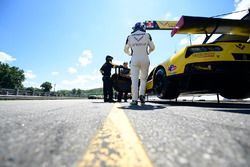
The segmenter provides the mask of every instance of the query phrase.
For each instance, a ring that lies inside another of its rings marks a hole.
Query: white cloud
[[[23,83],[24,87],[29,87],[40,88],[40,86],[41,84],[36,82],[30,81],[24,81]]]
[[[33,79],[37,77],[36,76],[32,71],[33,70],[26,70],[28,71],[24,72],[25,78],[29,79]]]
[[[4,52],[0,52],[0,62],[6,63],[7,62],[11,62],[16,60],[17,59],[13,57]]]
[[[77,73],[77,69],[73,67],[69,67],[68,70],[68,71],[70,74],[74,74]]]
[[[169,12],[167,12],[164,17],[166,19],[168,19],[173,15]]]
[[[248,0],[236,0],[234,1],[235,9],[234,11],[239,11],[244,10],[250,8],[250,1]],[[236,13],[232,13],[234,14],[227,15],[224,17],[222,18],[235,19],[240,19],[247,14],[248,11],[246,10],[247,11]],[[200,44],[204,41],[205,37],[205,35],[192,35],[192,44]],[[189,44],[188,37],[187,38],[183,38],[179,43],[181,45],[187,45]],[[208,43],[213,41],[219,37],[221,35],[217,34],[215,34],[209,39]]]
[[[93,55],[92,57],[92,53],[91,50],[84,50],[78,60],[79,60],[79,62],[81,66],[85,66],[91,63]]]
[[[114,64],[117,65],[123,65],[124,61],[116,60],[115,60],[111,62]]]
[[[180,16],[175,15],[175,16],[171,14],[173,13],[167,12],[166,12],[163,17],[163,20],[174,21],[178,21],[180,18]]]
[[[179,45],[185,45],[189,44],[189,42],[187,38],[184,38],[180,40]]]
[[[50,73],[52,74],[50,75],[54,76],[59,75],[59,72],[55,71]]]
[[[205,35],[193,35],[192,45],[193,44],[200,44],[204,41],[205,37]],[[217,39],[218,36],[217,35],[213,35],[211,38],[215,39],[212,37],[216,36]]]
[[[249,9],[250,7],[250,1],[248,0],[236,0],[234,1],[235,11],[237,11],[246,10],[247,11],[237,13],[235,13],[225,16],[225,18],[237,19],[241,19],[242,17],[248,13],[248,10],[245,9]]]
[[[188,35],[187,34],[186,38],[181,39],[179,43],[179,45],[186,46],[190,45],[190,39],[191,37],[191,42],[192,46],[194,44],[201,44],[203,41],[205,37],[205,35],[190,35],[192,36]]]
[[[63,80],[61,84],[61,87],[64,89],[69,89],[78,88],[86,90],[87,89],[97,88],[102,87],[102,77],[99,71],[97,70],[93,70],[95,71],[91,74],[85,75],[78,75],[75,79],[71,80]]]
[[[174,18],[173,16],[173,21],[179,21],[180,19],[180,17],[179,16],[175,16]]]

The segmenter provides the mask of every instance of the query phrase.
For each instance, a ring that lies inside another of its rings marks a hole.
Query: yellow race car
[[[229,99],[241,99],[250,97],[250,43],[246,42],[249,40],[250,32],[250,23],[249,14],[240,20],[213,18],[184,16],[177,22],[175,27],[172,31],[171,35],[180,34],[207,34],[203,44],[187,46],[171,57],[154,68],[150,73],[147,80],[147,92],[155,93],[159,98],[166,99],[175,99],[182,93],[218,93],[222,96]],[[212,43],[206,43],[213,34],[223,34]],[[150,24],[151,28],[148,29],[154,29],[153,24]],[[161,29],[158,26],[155,29]]]

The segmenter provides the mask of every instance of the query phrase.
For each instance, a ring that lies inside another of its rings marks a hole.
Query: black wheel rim
[[[155,82],[156,82],[155,85],[155,89],[157,96],[160,96],[162,93],[163,88],[164,84],[164,73],[160,70],[156,73]]]

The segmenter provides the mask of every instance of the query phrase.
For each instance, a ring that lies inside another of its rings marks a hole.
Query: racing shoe
[[[116,101],[112,99],[108,99],[110,100],[107,102],[111,103],[115,103]]]
[[[135,100],[131,100],[133,101],[129,104],[132,105],[137,105],[139,103]]]
[[[144,95],[140,95],[140,97],[139,98],[142,105],[145,104],[145,96]]]

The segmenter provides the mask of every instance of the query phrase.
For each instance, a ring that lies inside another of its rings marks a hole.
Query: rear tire
[[[245,78],[242,78],[245,76],[237,76],[233,78],[233,79],[229,77],[225,79],[227,83],[223,85],[225,86],[220,90],[220,95],[224,97],[224,98],[231,99],[242,99],[249,98],[250,96],[250,91],[249,86],[250,84],[249,79]]]
[[[155,74],[154,81],[154,90],[157,96],[157,97],[161,98],[165,97],[166,88],[165,84],[166,86],[166,74],[164,69],[158,69]]]
[[[161,68],[156,71],[154,79],[154,90],[158,98],[165,99],[174,99],[178,97],[179,96],[179,92],[176,83],[172,81],[169,81],[166,75],[165,69]]]
[[[221,96],[228,99],[244,99],[249,97],[250,95],[249,91],[245,90],[236,90],[230,89],[226,89],[221,92],[220,93]]]

